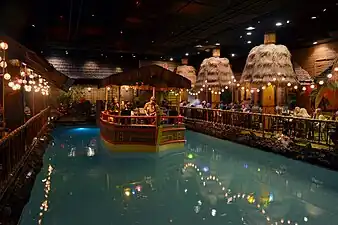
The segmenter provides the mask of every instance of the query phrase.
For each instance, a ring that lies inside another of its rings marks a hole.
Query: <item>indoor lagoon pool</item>
[[[43,224],[50,225],[163,225],[168,224],[185,225],[190,224],[201,225],[246,224],[251,225],[290,224],[329,225],[336,224],[338,217],[338,173],[273,154],[193,132],[187,131],[187,142],[184,149],[178,149],[160,156],[153,154],[112,154],[101,144],[98,127],[71,128],[59,127],[53,132],[54,140],[47,149],[44,158],[44,167],[38,175],[29,201],[24,210],[20,221],[21,225]]]

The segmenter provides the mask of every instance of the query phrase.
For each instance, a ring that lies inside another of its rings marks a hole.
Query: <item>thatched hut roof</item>
[[[196,70],[193,66],[183,65],[177,67],[175,72],[180,75],[190,80],[191,82],[191,86],[194,87],[196,82],[197,77],[196,74]]]
[[[116,85],[120,86],[125,85],[144,85],[151,86],[159,88],[187,88],[187,89],[191,88],[191,82],[186,78],[173,72],[163,68],[163,67],[156,65],[152,65],[148,66],[144,66],[138,69],[128,71],[112,75],[102,80],[101,86]]]
[[[215,87],[220,88],[220,87],[229,85],[229,82],[232,82],[233,78],[234,75],[232,70],[228,59],[227,58],[211,57],[212,58],[204,59],[203,61],[200,67],[200,68],[197,79],[196,86],[199,87],[203,86],[207,80],[207,85],[212,88]]]
[[[298,82],[302,85],[307,85],[312,84],[314,80],[312,78],[309,73],[305,70],[299,65],[296,63],[295,62],[294,67],[295,72]]]
[[[293,83],[297,83],[296,77],[291,61],[291,55],[288,49],[283,45],[267,44],[263,44],[253,48],[250,52],[247,59],[246,64],[241,77],[241,82],[245,82],[259,84],[264,84],[275,81],[281,84]]]

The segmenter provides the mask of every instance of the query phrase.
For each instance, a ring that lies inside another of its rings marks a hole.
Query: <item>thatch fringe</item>
[[[246,64],[241,77],[241,82],[245,82],[259,84],[265,84],[269,82],[273,82],[276,80],[280,84],[297,83],[296,77],[293,68],[291,61],[291,55],[288,49],[284,45],[266,44],[262,44],[262,45],[254,47],[250,52],[247,59]]]
[[[204,82],[207,81],[208,88],[209,87],[213,88],[217,87],[218,88],[223,87],[229,85],[229,82],[232,82],[233,78],[233,72],[230,65],[228,58],[210,57],[212,58],[204,59],[200,67],[199,73],[197,78],[196,87],[200,87],[207,83]]]
[[[314,80],[312,78],[309,73],[305,70],[299,65],[296,63],[294,63],[294,68],[296,76],[298,81],[301,85],[305,85],[312,84]]]
[[[196,74],[196,70],[193,66],[183,65],[182,66],[178,66],[176,69],[176,73],[190,80],[191,82],[191,87],[193,88],[195,85],[197,77]]]

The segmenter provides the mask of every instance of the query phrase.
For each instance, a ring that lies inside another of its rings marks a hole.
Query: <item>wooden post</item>
[[[108,89],[106,86],[105,91],[105,112],[107,110],[108,106]]]
[[[152,87],[152,96],[155,97],[156,93],[156,88],[154,87]]]
[[[119,86],[118,89],[118,95],[119,109],[119,115],[121,115],[121,86]]]

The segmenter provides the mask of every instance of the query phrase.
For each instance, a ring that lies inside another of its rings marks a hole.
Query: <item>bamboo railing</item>
[[[12,177],[13,178],[16,172],[24,160],[29,155],[32,145],[38,136],[39,137],[44,126],[47,124],[50,113],[50,108],[48,107],[30,119],[23,125],[16,129],[0,140],[0,199],[3,192],[7,189],[6,184],[7,186]]]
[[[284,134],[297,141],[302,141],[333,147],[335,141],[332,137],[335,132],[337,132],[338,125],[338,121],[310,119],[298,117],[286,116],[271,114],[250,113],[238,112],[227,110],[220,110],[200,108],[188,108],[182,107],[180,110],[181,115],[188,119],[195,121],[206,121],[220,124],[221,125],[231,126],[254,132],[263,136],[268,135]]]

